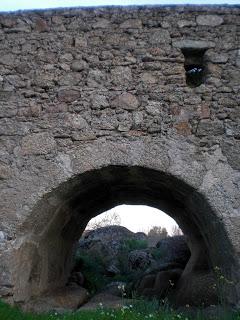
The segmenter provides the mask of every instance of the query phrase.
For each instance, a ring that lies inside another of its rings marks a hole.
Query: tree
[[[121,224],[121,220],[120,215],[115,212],[108,211],[104,213],[92,219],[91,219],[86,228],[88,230],[93,230],[102,227],[113,225],[119,225]]]
[[[165,227],[158,226],[154,226],[149,230],[148,235],[149,236],[156,236],[160,239],[165,238],[168,236],[168,233]]]
[[[172,236],[176,236],[183,235],[183,233],[181,229],[180,230],[179,226],[176,225],[172,227],[172,231],[171,232]]]
[[[164,238],[168,237],[168,233],[165,227],[157,226],[153,226],[149,231],[147,235],[148,235],[148,241],[150,245],[155,246],[158,241]]]

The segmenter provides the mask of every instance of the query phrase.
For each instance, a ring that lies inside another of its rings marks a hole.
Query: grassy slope
[[[16,308],[13,308],[6,304],[0,301],[0,320],[105,320],[109,319],[124,320],[144,320],[148,319],[157,320],[188,320],[192,319],[197,320],[203,320],[208,319],[200,314],[192,318],[187,316],[170,310],[166,308],[157,311],[156,307],[153,303],[145,301],[136,306],[124,307],[118,310],[107,310],[99,308],[98,310],[94,311],[81,311],[69,314],[60,315],[56,314],[40,315],[26,314],[20,311]],[[214,317],[214,319],[219,320],[240,320],[240,314],[239,313],[235,314],[227,314],[219,316]]]

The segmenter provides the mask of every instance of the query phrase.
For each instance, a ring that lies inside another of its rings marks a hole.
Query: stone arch
[[[62,183],[50,192],[46,194],[37,203],[28,218],[19,226],[18,235],[18,242],[14,254],[16,260],[14,296],[16,300],[26,301],[31,298],[65,285],[71,268],[75,244],[91,218],[121,203],[132,204],[145,204],[163,210],[176,220],[188,238],[191,252],[191,258],[185,269],[183,274],[187,277],[198,269],[210,269],[215,266],[220,267],[223,273],[229,278],[233,277],[233,272],[236,268],[236,262],[234,258],[234,250],[224,224],[201,191],[168,172],[140,166],[109,165],[96,169],[85,171]],[[234,294],[228,297],[232,304]]]

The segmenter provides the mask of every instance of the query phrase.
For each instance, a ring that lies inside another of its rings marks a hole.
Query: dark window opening
[[[182,49],[185,59],[184,65],[186,73],[186,82],[189,87],[195,87],[199,86],[203,83],[204,83],[206,73],[206,69],[204,63],[204,56],[205,50],[187,49]]]

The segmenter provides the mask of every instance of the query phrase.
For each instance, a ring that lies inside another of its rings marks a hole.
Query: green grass
[[[146,301],[142,300],[144,301],[139,301],[132,305],[122,307],[121,309],[115,310],[100,309],[93,311],[79,311],[74,313],[62,314],[52,314],[38,315],[23,313],[19,309],[11,307],[8,305],[0,301],[0,319],[3,320],[106,320],[110,319],[121,320],[144,320],[148,319],[155,320],[204,320],[209,319],[203,316],[200,311],[196,317],[190,317],[172,310],[168,307],[164,306],[159,308],[159,304],[156,300],[154,301]],[[223,320],[240,320],[240,313],[219,315],[210,319]]]

